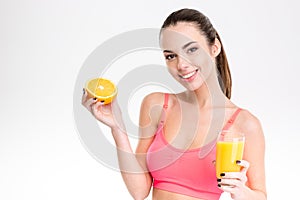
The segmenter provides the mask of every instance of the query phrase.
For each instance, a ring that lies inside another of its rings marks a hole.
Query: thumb
[[[101,108],[101,112],[106,115],[110,114],[111,112],[111,104],[106,104],[105,106],[102,102],[100,106]]]

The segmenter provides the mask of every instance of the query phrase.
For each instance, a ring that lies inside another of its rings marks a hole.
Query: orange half
[[[117,94],[117,88],[113,82],[107,79],[101,78],[95,78],[93,79],[92,79],[87,82],[85,87],[90,97],[96,98],[101,102],[104,104],[110,104]]]

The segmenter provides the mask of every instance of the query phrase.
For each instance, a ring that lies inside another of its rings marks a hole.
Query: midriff
[[[163,200],[161,199],[166,200],[204,200],[206,199],[201,199],[193,197],[180,194],[179,194],[172,192],[167,191],[158,189],[157,188],[153,188],[152,200]]]

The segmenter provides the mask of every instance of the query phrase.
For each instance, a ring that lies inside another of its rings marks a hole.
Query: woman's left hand
[[[218,185],[220,189],[231,194],[232,199],[236,200],[240,200],[245,199],[246,194],[249,189],[246,185],[247,179],[246,173],[250,165],[248,161],[242,160],[238,160],[236,163],[241,166],[242,166],[242,168],[240,172],[230,172],[222,173],[221,175],[221,179],[218,179]]]

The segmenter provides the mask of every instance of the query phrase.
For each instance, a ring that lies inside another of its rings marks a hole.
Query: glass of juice
[[[241,167],[240,166],[236,164],[236,160],[242,160],[243,156],[245,137],[243,133],[238,132],[226,131],[222,131],[219,136],[218,141],[217,139],[216,156],[216,174],[217,178],[221,178],[220,174],[222,173],[231,172],[239,172]]]

